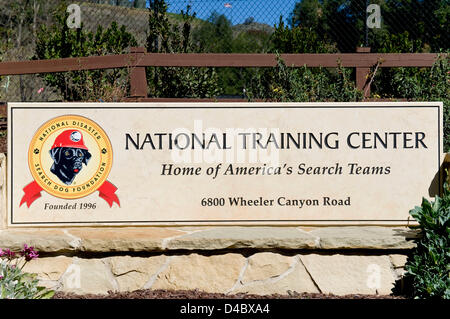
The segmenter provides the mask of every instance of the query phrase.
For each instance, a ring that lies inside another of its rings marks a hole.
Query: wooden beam
[[[122,55],[98,56],[85,57],[43,60],[17,61],[18,62],[4,62],[0,63],[0,75],[12,75],[29,74],[50,73],[71,71],[84,70],[119,68],[130,66],[131,67],[135,65],[135,61],[133,61],[134,55],[124,54]]]
[[[371,67],[382,61],[380,67],[399,67],[403,66],[408,67],[431,67],[438,55],[433,53],[401,54],[352,53],[345,54],[284,54],[280,55],[287,66],[300,67],[305,65],[309,67],[336,67],[339,60],[343,67]],[[195,53],[179,54],[147,53],[139,63],[142,66],[155,66],[194,67],[272,67],[276,65],[276,55],[272,54],[217,54],[213,53],[199,54]]]
[[[130,54],[74,58],[5,62],[0,63],[0,76],[9,75],[49,73],[72,71],[132,67],[230,67],[273,67],[277,63],[275,54],[225,54],[203,53],[173,54],[135,52]],[[337,67],[338,61],[345,67],[364,67],[369,68],[381,61],[380,67],[431,67],[439,54],[431,53],[391,54],[361,53],[348,53],[346,54],[282,54],[281,57],[287,66],[298,67],[304,66],[313,67]]]

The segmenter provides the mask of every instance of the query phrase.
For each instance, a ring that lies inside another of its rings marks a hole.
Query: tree
[[[301,25],[305,27],[318,28],[322,21],[323,15],[322,3],[318,0],[303,0],[300,2],[296,3],[293,11],[290,16],[289,22],[291,27],[295,27]]]
[[[329,40],[336,43],[340,52],[354,52],[359,38],[359,32],[356,28],[356,23],[362,23],[358,20],[365,12],[360,10],[355,11],[355,1],[360,3],[362,1],[352,0],[304,0],[295,4],[294,9],[290,16],[290,27],[296,27],[300,26],[310,28],[314,32],[324,41]]]
[[[408,32],[412,40],[420,40],[424,45],[429,46],[432,52],[439,52],[441,49],[448,50],[450,40],[448,31],[450,27],[450,6],[448,0],[429,0],[425,1],[419,0],[386,0],[386,5],[387,27],[390,33],[401,33]],[[399,20],[406,23],[398,23]]]
[[[171,52],[169,40],[173,37],[171,27],[167,14],[167,5],[164,0],[151,0],[149,8],[149,18],[148,23],[149,31],[147,39],[147,51],[155,53],[158,52]]]
[[[424,47],[429,47],[431,51],[438,52],[442,49],[448,50],[450,41],[448,33],[450,16],[450,8],[448,0],[371,0],[370,3],[380,5],[382,16],[382,29],[369,29],[369,46],[376,47],[389,35],[399,35],[407,32],[410,41],[420,41]],[[353,52],[357,46],[364,44],[366,9],[366,2],[362,0],[303,0],[296,4],[290,16],[290,27],[300,26],[309,27],[324,40],[330,40],[336,43],[340,52]],[[423,48],[417,48],[418,52]]]
[[[153,68],[147,68],[147,76],[150,89],[150,94],[157,97],[212,97],[217,96],[219,92],[217,74],[214,68],[182,68],[168,67],[160,68],[157,67]],[[170,23],[167,13],[167,5],[164,0],[151,0],[149,8],[149,31],[147,39],[147,51],[155,53],[178,53],[199,52],[199,48],[192,40],[192,31],[191,24],[196,15],[190,13],[190,6],[188,6],[186,12],[181,11],[182,22],[182,27],[176,22]]]
[[[213,11],[207,21],[203,22],[194,34],[194,42],[198,42],[203,52],[210,52],[231,53],[232,51],[233,32],[231,26],[231,21],[227,19],[225,15],[217,13],[216,11]]]
[[[250,25],[250,24],[254,23],[255,20],[254,17],[249,17],[247,18],[246,18],[243,24],[246,25]]]
[[[282,17],[280,17],[279,23],[272,35],[272,51],[279,53],[330,53],[335,51],[333,45],[329,44],[319,37],[313,28],[301,25],[290,28],[284,24]]]
[[[133,7],[136,8],[146,8],[146,2],[148,1],[144,0],[134,0]]]

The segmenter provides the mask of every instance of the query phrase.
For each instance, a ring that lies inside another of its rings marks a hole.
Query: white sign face
[[[433,196],[439,191],[442,144],[442,103],[395,103],[9,103],[8,108],[8,226],[128,225],[225,224],[243,225],[260,224],[407,224],[410,209],[421,203],[421,198]]]

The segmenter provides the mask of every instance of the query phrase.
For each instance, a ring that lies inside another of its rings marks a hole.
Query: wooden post
[[[366,83],[368,83],[368,76],[370,73],[370,68],[360,67],[356,67],[356,85],[359,90],[363,91],[365,99],[366,98],[370,96],[370,87],[366,87]],[[370,47],[357,47],[356,50],[357,53],[370,53]]]
[[[130,71],[130,97],[135,98],[147,98],[147,89],[146,68],[144,67],[132,65]],[[132,47],[130,50],[131,56],[132,54],[134,61],[131,63],[135,64],[139,62],[145,54],[146,52],[145,48],[141,47]]]

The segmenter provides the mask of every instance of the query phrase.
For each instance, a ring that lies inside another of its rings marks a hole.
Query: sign
[[[118,225],[235,224],[239,225],[266,224],[407,224],[409,210],[421,202],[421,198],[433,196],[439,191],[442,144],[442,103],[395,103],[9,103],[8,108],[8,226]]]

